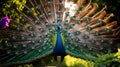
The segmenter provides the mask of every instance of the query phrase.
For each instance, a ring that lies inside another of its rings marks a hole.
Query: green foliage
[[[4,14],[5,15],[9,16],[9,17],[18,21],[19,21],[19,19],[23,16],[21,15],[16,11],[19,10],[17,11],[22,11],[24,7],[25,3],[26,5],[26,0],[8,0],[5,6],[2,10],[2,11]]]
[[[99,8],[101,8],[105,6],[106,4],[107,8],[107,13],[114,13],[115,17],[112,18],[112,20],[118,21],[118,27],[120,24],[120,9],[119,11],[120,7],[119,3],[120,5],[120,0],[91,0],[94,2],[98,4],[99,6]]]
[[[95,63],[94,67],[120,67],[120,50],[116,53],[106,54],[98,57],[98,58],[95,62]]]
[[[94,2],[92,3],[97,3],[99,6],[99,8],[104,8],[102,7],[106,6],[107,3],[105,1],[101,0],[91,0]]]
[[[7,1],[8,0],[1,0],[0,3],[0,17],[1,19],[4,15],[2,11],[2,10],[4,7]]]

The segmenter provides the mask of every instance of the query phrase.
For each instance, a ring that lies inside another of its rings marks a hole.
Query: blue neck
[[[58,29],[57,32],[57,40],[53,51],[54,55],[61,56],[61,55],[65,55],[65,48],[64,48],[61,36],[60,29]]]

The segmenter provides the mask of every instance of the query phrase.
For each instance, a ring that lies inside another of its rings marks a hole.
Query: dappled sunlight
[[[118,52],[113,56],[116,56],[119,60],[120,58],[120,48],[118,48]]]
[[[92,62],[78,58],[72,57],[74,56],[67,55],[64,59],[66,66],[74,66],[87,67],[93,67],[93,62]]]

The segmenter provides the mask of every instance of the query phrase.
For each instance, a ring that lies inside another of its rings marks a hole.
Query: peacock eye
[[[80,12],[80,10],[75,11],[77,12],[78,15]]]
[[[17,31],[21,31],[22,29],[22,27],[21,26],[17,26],[16,29]]]
[[[106,33],[111,33],[111,30],[107,28],[105,30]]]
[[[51,38],[53,36],[51,34],[47,34],[46,37]]]
[[[28,36],[35,37],[35,32],[32,32],[28,34],[30,35]]]
[[[64,25],[68,25],[68,21],[66,21],[68,20],[64,21]]]
[[[31,47],[32,50],[36,49],[34,48],[36,47]]]
[[[36,8],[38,10],[40,10],[40,5],[37,5]]]
[[[33,31],[34,30],[34,26],[30,26],[29,25],[28,30]]]
[[[17,38],[16,34],[15,36],[14,34],[12,37],[13,40],[16,40]]]
[[[90,20],[90,18],[89,17],[85,17],[84,16],[83,21],[85,21],[89,22]]]
[[[57,20],[57,21],[61,21],[63,19],[58,17]]]
[[[32,13],[32,9],[31,11],[30,9],[25,12],[28,14]]]
[[[77,17],[74,16],[70,17],[70,20],[75,20],[75,18]]]
[[[80,33],[80,31],[76,31],[75,30],[74,35],[79,35]]]
[[[69,16],[69,12],[67,12],[65,13],[66,17]]]
[[[26,40],[27,38],[27,37],[23,35],[22,37],[21,35],[21,40]]]
[[[46,21],[46,26],[49,27],[51,26],[51,24],[47,22]]]
[[[45,31],[44,28],[39,28],[40,33],[41,32],[44,32]]]
[[[82,43],[82,44],[85,48],[87,45],[87,43]]]
[[[92,30],[92,27],[88,26],[87,29],[88,31]]]
[[[50,29],[49,32],[54,34],[55,32],[55,30],[54,29]]]
[[[13,44],[13,48],[16,49],[17,47],[16,43],[14,46]]]
[[[108,42],[110,45],[114,44],[114,41],[113,40],[109,40]]]
[[[25,48],[28,46],[26,44],[22,44],[22,47]]]
[[[23,51],[24,54],[27,54],[27,51]]]
[[[16,50],[15,55],[19,55],[19,54]]]
[[[61,6],[63,5],[62,2],[59,2],[58,5]]]
[[[31,39],[31,44],[35,44],[36,41],[33,39],[32,41]]]
[[[47,2],[49,6],[52,2],[50,1],[49,1]]]
[[[104,43],[105,41],[102,37],[100,40],[101,43]]]
[[[84,33],[83,38],[88,39],[89,37],[86,33],[85,35]]]
[[[70,24],[69,28],[73,28],[75,24]]]
[[[39,20],[35,20],[35,24],[39,24],[41,22]]]
[[[10,54],[11,52],[11,50],[9,50],[8,49],[7,54]]]
[[[95,44],[97,42],[93,39],[91,39],[91,43]]]
[[[59,10],[58,9],[57,13],[60,14],[63,12]]]
[[[77,37],[76,36],[74,40],[76,41],[74,42],[79,42],[81,40]]]
[[[101,32],[95,31],[94,34],[96,36],[98,36],[100,33]]]
[[[42,19],[44,19],[46,17],[42,14],[41,14],[38,16]]]
[[[76,20],[76,23],[79,24],[81,23],[81,20]]]
[[[52,13],[50,12],[48,12],[48,16],[52,16]]]
[[[25,23],[27,20],[24,16],[21,20],[21,22]]]

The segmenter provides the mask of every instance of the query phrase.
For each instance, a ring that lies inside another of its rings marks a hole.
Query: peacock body
[[[16,9],[16,11],[22,15],[22,17],[19,22],[11,18],[10,20],[11,22],[9,28],[0,30],[0,65],[8,65],[26,63],[31,62],[35,60],[40,59],[51,54],[56,57],[57,56],[61,56],[63,57],[68,54],[71,55],[85,59],[94,61],[98,56],[104,54],[114,52],[118,46],[117,44],[119,39],[120,27],[117,27],[117,22],[115,21],[110,21],[110,18],[114,16],[112,13],[108,14],[105,12],[106,6],[102,8],[99,12],[98,10],[97,12],[98,4],[94,3],[91,3],[91,0],[78,0],[75,2],[68,0],[28,0],[28,2],[24,6],[24,10],[22,11]]]

